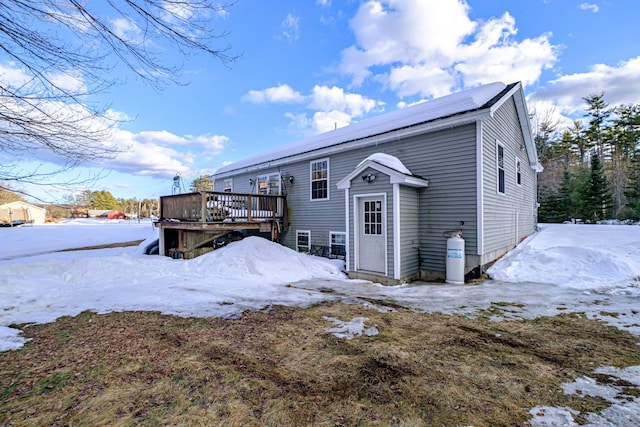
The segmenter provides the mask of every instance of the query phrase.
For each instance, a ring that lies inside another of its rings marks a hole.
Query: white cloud
[[[288,85],[284,84],[278,86],[272,87],[262,90],[252,90],[243,96],[242,100],[246,102],[257,103],[299,103],[304,102],[305,98],[299,92],[295,91]]]
[[[331,5],[331,0],[316,0],[316,3],[321,6],[326,7],[332,6]]]
[[[581,10],[590,10],[594,13],[598,13],[599,11],[599,6],[596,4],[585,3],[587,2],[580,4],[580,6],[579,6]]]
[[[356,38],[356,44],[343,50],[338,71],[351,77],[352,83],[357,86],[369,78],[380,82],[400,96],[420,95],[428,97],[444,95],[459,87],[494,81],[520,81],[531,83],[537,81],[543,69],[550,68],[557,60],[557,48],[549,42],[550,34],[543,34],[536,38],[516,40],[517,30],[514,18],[507,13],[500,17],[482,21],[474,21],[469,18],[469,7],[465,0],[443,0],[436,2],[417,0],[371,0],[362,4],[350,24]]]
[[[638,75],[640,75],[640,56],[621,62],[615,66],[596,64],[587,72],[568,75],[563,76],[551,81],[545,86],[532,93],[530,97],[533,102],[551,102],[564,116],[581,116],[586,105],[582,98],[592,94],[605,93],[604,101],[611,105],[617,105],[635,103],[640,99],[640,86],[637,85]]]
[[[343,89],[335,86],[330,88],[326,86],[316,86],[313,89],[312,95],[310,96],[311,100],[307,106],[309,109],[318,110],[325,112],[336,110],[346,113],[353,117],[359,117],[370,112],[377,106],[383,105],[382,103],[355,93],[345,93]]]
[[[121,17],[121,18],[111,20],[112,30],[116,36],[120,38],[129,42],[138,44],[142,43],[142,33],[140,29],[137,25],[133,20]]]
[[[347,126],[352,122],[352,116],[342,111],[334,110],[330,111],[322,111],[314,113],[312,122],[313,124],[313,129],[314,133],[321,133]]]
[[[21,69],[17,67],[15,63],[11,62],[6,65],[0,64],[0,80],[6,85],[13,87],[18,87],[22,86],[29,81],[30,77]]]
[[[25,73],[23,69],[19,68],[15,62],[11,62],[4,64],[0,64],[0,80],[6,85],[13,88],[19,88],[26,92],[30,91],[29,95],[33,95],[33,92],[38,92],[43,90],[43,86],[39,84],[38,80],[35,80],[30,76]],[[76,70],[70,68],[64,72],[54,74],[48,73],[43,73],[43,77],[47,79],[57,87],[75,93],[82,93],[87,90],[82,75]]]
[[[356,119],[369,113],[383,108],[384,103],[355,93],[347,93],[341,88],[316,85],[308,97],[309,101],[305,108],[315,111],[310,118],[306,113],[286,113],[285,116],[290,119],[290,128],[305,135],[325,132],[349,125]]]
[[[292,14],[288,14],[281,24],[282,34],[283,38],[290,42],[294,42],[298,40],[300,35],[300,19]]]
[[[269,103],[281,103],[298,104],[306,102],[306,108],[315,111],[310,119],[306,114],[288,112],[284,115],[291,121],[289,127],[304,134],[317,133],[348,125],[355,119],[377,110],[382,110],[384,103],[356,93],[346,93],[343,88],[316,85],[308,96],[303,96],[300,92],[293,90],[289,85],[283,84],[262,90],[253,90],[244,95],[241,100],[258,104]]]
[[[199,172],[208,170],[203,167],[203,163],[208,161],[223,150],[229,137],[217,135],[191,135],[179,136],[166,131],[144,131],[136,134],[125,130],[116,130],[110,143],[114,145],[129,147],[127,149],[117,154],[114,158],[101,162],[100,166],[126,173],[143,176],[152,176],[158,178],[171,178],[178,171],[187,176],[197,176]]]
[[[449,94],[449,89],[455,85],[455,80],[451,74],[443,69],[422,64],[413,66],[405,65],[393,68],[385,78],[386,85],[400,97],[416,94],[427,97],[439,97]]]

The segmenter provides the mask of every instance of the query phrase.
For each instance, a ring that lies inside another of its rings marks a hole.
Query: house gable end
[[[401,184],[416,187],[428,187],[428,180],[418,177],[410,175],[407,175],[377,162],[370,160],[366,160],[356,167],[353,172],[350,173],[337,183],[338,189],[347,189],[351,188],[351,181],[357,177],[358,177],[369,168],[376,170],[389,176],[391,184]]]
[[[489,107],[492,115],[507,101],[512,98],[515,104],[519,123],[519,128],[522,133],[530,167],[537,172],[542,172],[543,168],[539,161],[532,133],[527,106],[521,83],[514,83],[507,86],[504,91],[499,94],[484,106]]]

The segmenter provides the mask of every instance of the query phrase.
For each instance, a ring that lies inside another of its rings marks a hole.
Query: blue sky
[[[128,118],[113,136],[114,141],[130,148],[115,158],[77,171],[73,174],[104,174],[89,189],[110,191],[115,197],[132,198],[156,197],[171,193],[174,175],[181,174],[186,188],[195,177],[215,171],[219,166],[328,130],[353,123],[414,103],[489,82],[523,82],[531,111],[557,115],[563,122],[583,117],[584,96],[605,91],[605,100],[612,105],[640,102],[640,27],[636,22],[640,12],[640,3],[635,0],[580,1],[568,0],[390,0],[386,1],[288,0],[273,2],[238,0],[224,17],[216,17],[215,27],[230,34],[225,39],[240,58],[228,67],[205,55],[175,59],[183,64],[181,80],[189,84],[169,86],[160,92],[123,73],[124,83],[101,95],[100,100],[120,116]],[[47,201],[61,201],[77,188],[48,187],[24,189]],[[0,80],[15,70],[0,54]],[[43,159],[31,158],[27,166],[40,165]]]

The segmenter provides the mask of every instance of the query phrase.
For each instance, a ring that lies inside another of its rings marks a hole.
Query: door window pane
[[[364,213],[363,217],[364,221],[364,235],[382,235],[382,206],[381,202],[374,202],[364,201]]]

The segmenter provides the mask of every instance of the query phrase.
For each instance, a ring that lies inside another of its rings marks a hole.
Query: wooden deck
[[[271,234],[275,228],[278,232],[286,231],[288,227],[287,205],[285,196],[281,196],[205,191],[165,196],[160,197],[160,210],[159,219],[153,224],[161,230],[161,253],[171,256],[176,251],[182,253],[184,258],[191,258],[205,252],[199,250],[220,236],[234,230],[256,230]],[[169,239],[165,231],[173,230],[178,239]],[[173,246],[171,240],[178,240]]]

